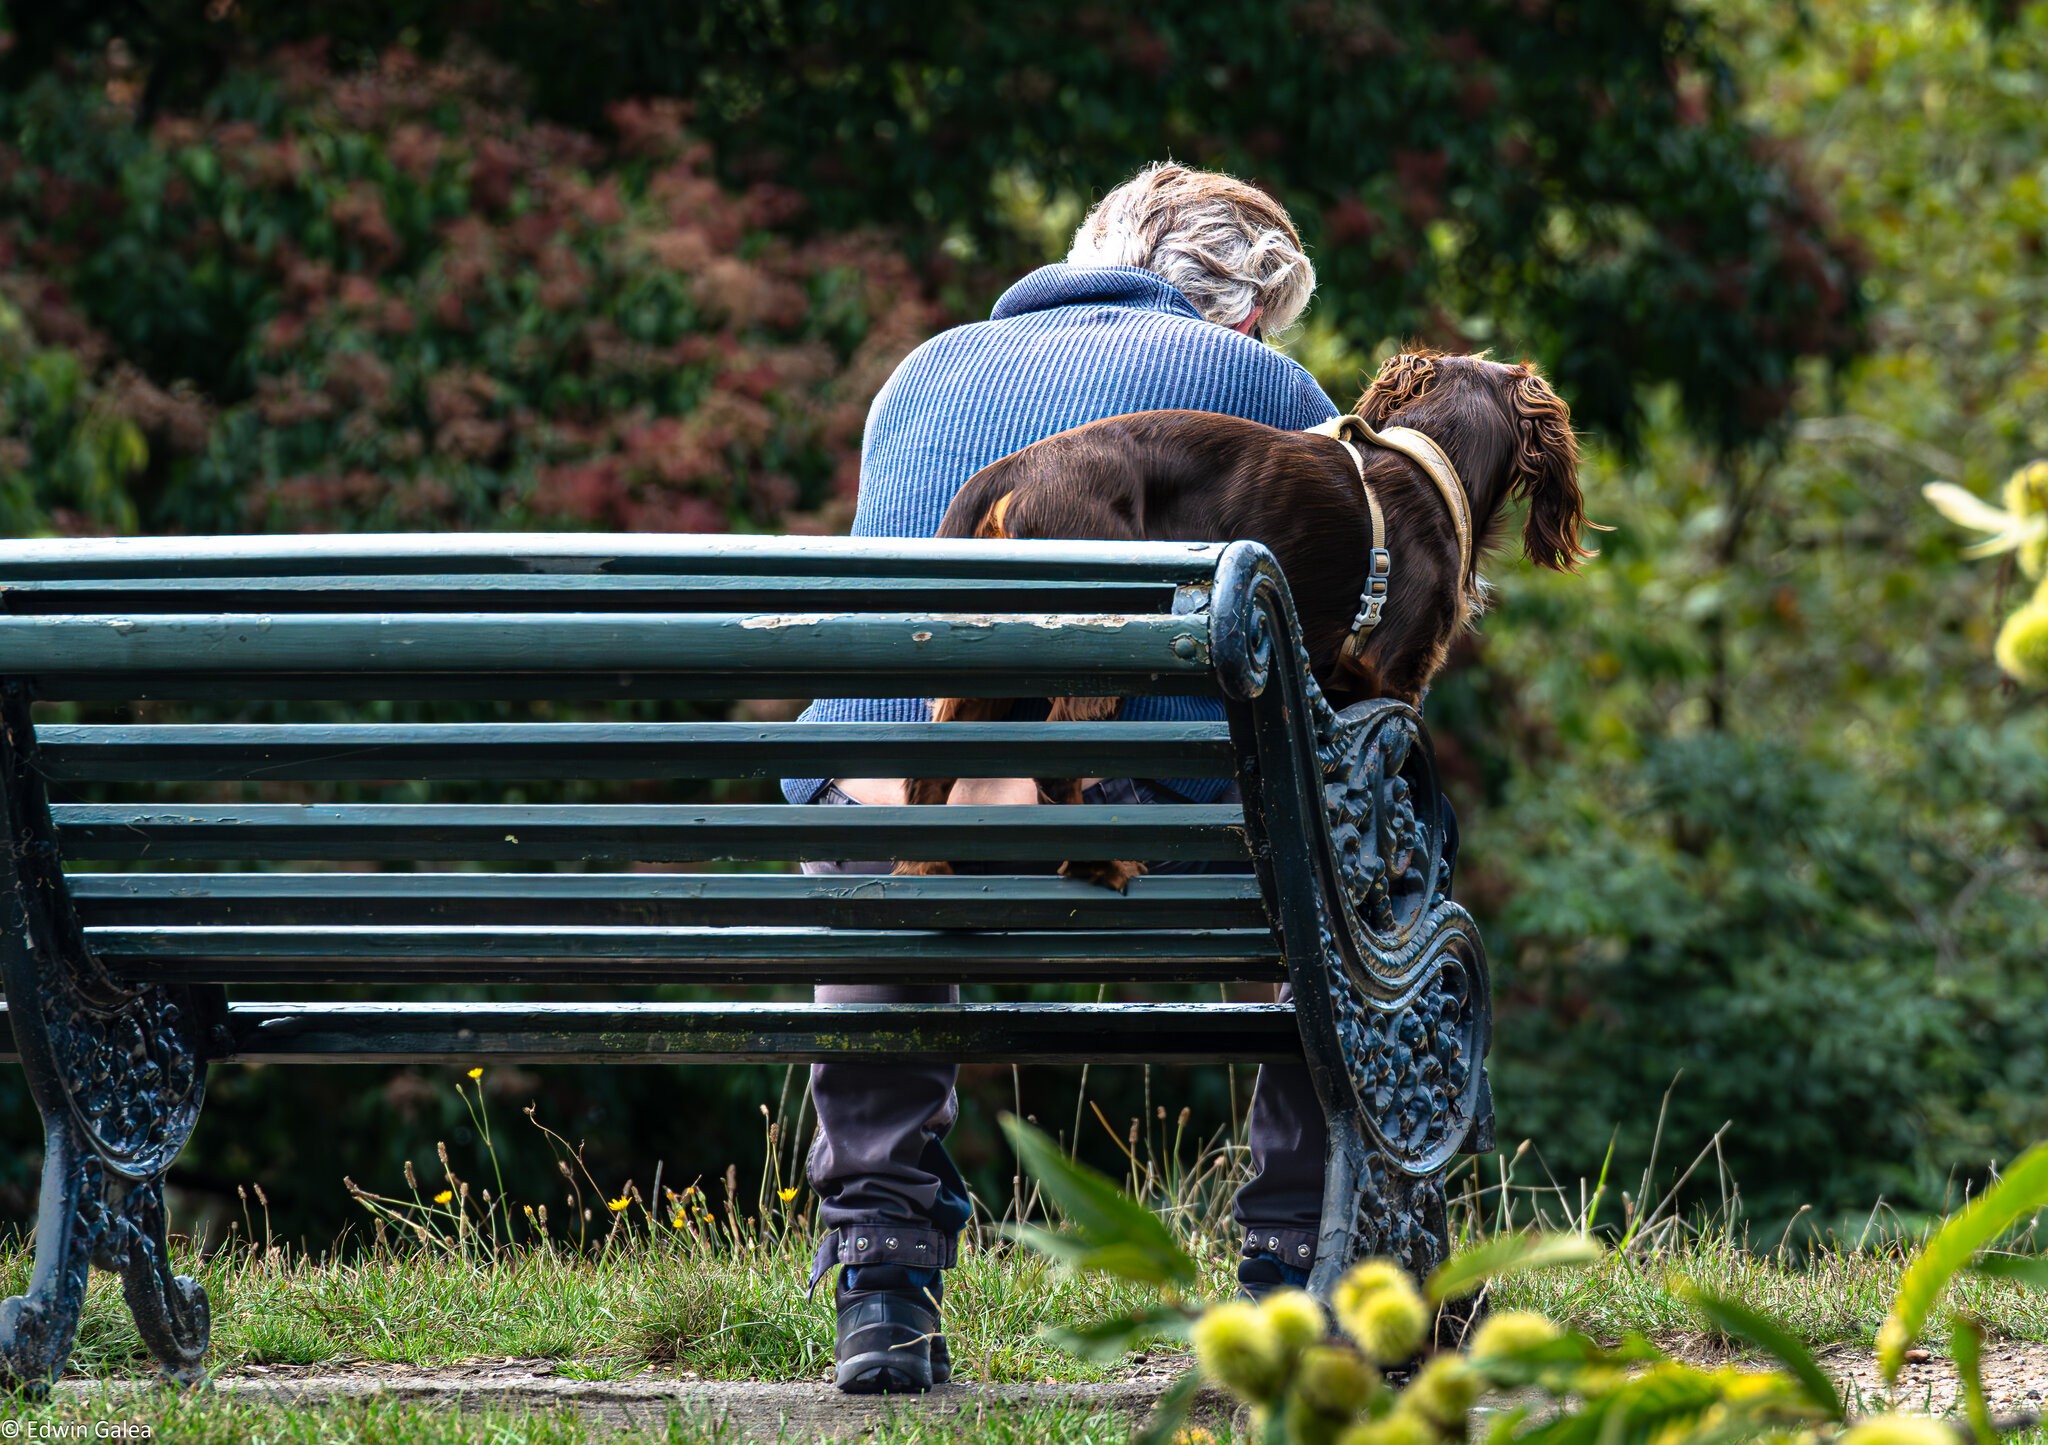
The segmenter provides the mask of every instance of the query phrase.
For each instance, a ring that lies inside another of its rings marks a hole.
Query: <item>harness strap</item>
[[[1459,590],[1462,598],[1465,578],[1471,564],[1473,545],[1469,502],[1455,468],[1442,448],[1428,435],[1412,428],[1392,427],[1377,432],[1363,418],[1351,417],[1360,433],[1372,443],[1404,454],[1417,463],[1435,484],[1451,515],[1459,546]]]
[[[1356,467],[1370,516],[1372,544],[1361,605],[1341,654],[1353,660],[1363,649],[1367,637],[1381,619],[1391,570],[1383,510],[1372,488],[1365,483],[1365,458],[1352,438],[1403,454],[1415,462],[1434,483],[1451,515],[1459,547],[1457,590],[1461,609],[1464,603],[1465,581],[1472,550],[1469,505],[1454,466],[1434,439],[1412,428],[1398,427],[1376,430],[1360,416],[1345,413],[1307,431],[1312,434],[1330,437],[1342,446]]]

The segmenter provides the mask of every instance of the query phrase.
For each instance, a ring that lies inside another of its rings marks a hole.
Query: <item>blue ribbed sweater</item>
[[[1190,409],[1229,414],[1290,430],[1307,429],[1336,415],[1337,409],[1302,367],[1261,343],[1204,320],[1183,294],[1155,274],[1139,268],[1042,266],[1003,293],[988,321],[957,327],[924,342],[897,367],[872,404],[864,434],[854,536],[931,538],[956,493],[980,468],[1046,436],[1102,418],[1147,410]],[[924,699],[817,700],[804,715],[808,721],[918,721],[930,716]],[[1139,696],[1126,702],[1123,718],[1193,722],[1221,717],[1220,705],[1210,699]],[[1227,780],[1165,780],[1168,786],[1197,801],[1214,801]],[[809,803],[825,780],[785,780],[789,801]]]

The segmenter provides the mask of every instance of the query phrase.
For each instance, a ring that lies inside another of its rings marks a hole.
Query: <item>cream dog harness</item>
[[[1465,578],[1471,562],[1472,544],[1469,504],[1456,470],[1440,446],[1429,436],[1412,428],[1394,427],[1377,430],[1356,414],[1343,414],[1307,431],[1336,440],[1353,460],[1370,514],[1372,547],[1361,605],[1341,654],[1352,660],[1363,650],[1368,635],[1381,620],[1391,569],[1383,510],[1374,492],[1364,483],[1365,460],[1354,440],[1397,452],[1412,459],[1434,483],[1451,515],[1458,542],[1457,598],[1461,615],[1465,604]]]

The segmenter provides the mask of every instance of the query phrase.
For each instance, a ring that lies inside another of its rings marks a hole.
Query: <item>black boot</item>
[[[880,1265],[843,1270],[834,1290],[837,1310],[836,1384],[847,1393],[921,1393],[950,1378],[950,1365],[940,1332],[939,1301],[943,1287],[935,1281],[929,1287],[913,1283],[910,1268]]]
[[[1257,1302],[1283,1289],[1306,1287],[1307,1270],[1291,1269],[1272,1255],[1260,1254],[1241,1258],[1237,1273],[1240,1298]]]

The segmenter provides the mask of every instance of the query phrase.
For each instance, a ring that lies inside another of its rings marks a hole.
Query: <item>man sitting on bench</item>
[[[1286,211],[1258,189],[1225,175],[1154,165],[1105,196],[1078,229],[1066,263],[1041,267],[1005,292],[988,319],[931,338],[902,362],[877,395],[865,428],[854,536],[931,538],[956,491],[981,467],[1046,436],[1105,417],[1156,409],[1204,409],[1296,431],[1330,420],[1338,411],[1305,370],[1261,341],[1296,321],[1314,291],[1314,273]],[[825,1228],[811,1282],[843,1265],[837,1284],[837,1385],[853,1393],[921,1391],[951,1376],[938,1310],[969,1207],[964,1183],[941,1143],[958,1114],[953,1066],[832,1063],[813,1067],[818,1131],[808,1164]],[[1305,1281],[1314,1258],[1325,1162],[1324,1116],[1304,1067],[1262,1067],[1250,1107],[1249,1136],[1255,1175],[1236,1198],[1235,1217],[1247,1234],[1239,1281],[1250,1294]],[[1232,781],[1116,779],[1089,788],[1086,802],[1234,802]],[[807,779],[784,783],[790,802],[842,805],[903,803],[901,779]],[[805,715],[812,721],[918,722],[929,717],[925,700],[819,700]],[[957,987],[821,985],[819,1002],[955,1001]],[[1193,697],[1132,698],[1122,716],[1157,721],[1220,720],[1220,703]],[[954,803],[1035,803],[1030,780],[961,780]],[[889,873],[887,860],[806,864],[810,873]]]

